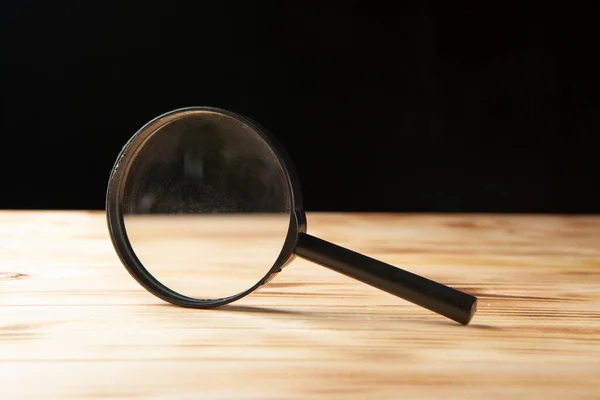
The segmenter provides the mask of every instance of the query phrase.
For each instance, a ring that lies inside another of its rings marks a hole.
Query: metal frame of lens
[[[175,305],[194,308],[212,308],[238,300],[253,292],[272,279],[288,264],[295,258],[294,250],[300,234],[306,232],[306,217],[302,207],[302,199],[299,179],[285,150],[267,130],[255,122],[245,117],[226,110],[210,107],[188,107],[174,110],[161,115],[144,125],[123,147],[111,172],[106,197],[107,221],[111,239],[116,252],[126,269],[137,282],[148,291],[163,300]],[[198,299],[182,295],[164,285],[145,268],[134,252],[126,232],[123,214],[123,202],[125,185],[131,165],[148,139],[167,125],[179,119],[195,113],[213,113],[234,119],[250,128],[268,144],[277,158],[286,178],[290,195],[290,219],[288,233],[278,257],[266,275],[250,288],[232,296],[215,299]]]

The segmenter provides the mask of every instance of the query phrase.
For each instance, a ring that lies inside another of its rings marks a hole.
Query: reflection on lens
[[[266,275],[279,255],[286,237],[290,220],[290,204],[288,184],[281,165],[267,143],[248,125],[231,117],[212,111],[190,110],[160,128],[146,140],[134,157],[125,182],[123,211],[127,236],[136,255],[147,270],[165,286],[183,295],[199,299],[216,299],[235,295],[250,288]]]

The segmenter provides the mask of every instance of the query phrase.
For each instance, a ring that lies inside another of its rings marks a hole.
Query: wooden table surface
[[[110,243],[103,213],[2,211],[0,215],[0,399],[243,399],[280,399],[331,398],[362,399],[436,398],[487,399],[506,398],[551,399],[600,398],[600,217],[457,215],[308,214],[310,233],[479,296],[479,309],[470,326],[461,326],[428,311],[298,258],[268,285],[240,301],[216,310],[193,310],[167,305],[141,288],[122,267]]]

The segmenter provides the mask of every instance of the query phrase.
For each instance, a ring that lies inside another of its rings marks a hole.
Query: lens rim
[[[112,244],[122,264],[133,278],[150,293],[163,300],[175,305],[193,308],[211,308],[227,304],[245,297],[273,279],[279,272],[295,258],[294,250],[300,234],[306,232],[307,227],[305,213],[303,209],[299,179],[289,156],[283,147],[269,131],[251,119],[239,114],[223,109],[212,107],[196,106],[176,109],[165,113],[148,122],[137,131],[122,148],[110,173],[105,203],[107,223]],[[288,232],[279,255],[273,265],[262,279],[249,289],[234,295],[217,299],[197,299],[183,295],[165,286],[146,269],[136,255],[127,236],[122,209],[125,181],[132,163],[145,142],[161,128],[177,119],[194,112],[212,112],[234,119],[246,125],[259,135],[271,148],[282,168],[288,185],[290,202],[290,219]]]

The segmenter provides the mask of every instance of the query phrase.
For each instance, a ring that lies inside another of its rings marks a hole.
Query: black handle
[[[470,295],[409,272],[304,233],[300,233],[294,254],[306,259],[399,297],[465,325],[470,322],[477,308],[477,298]]]

